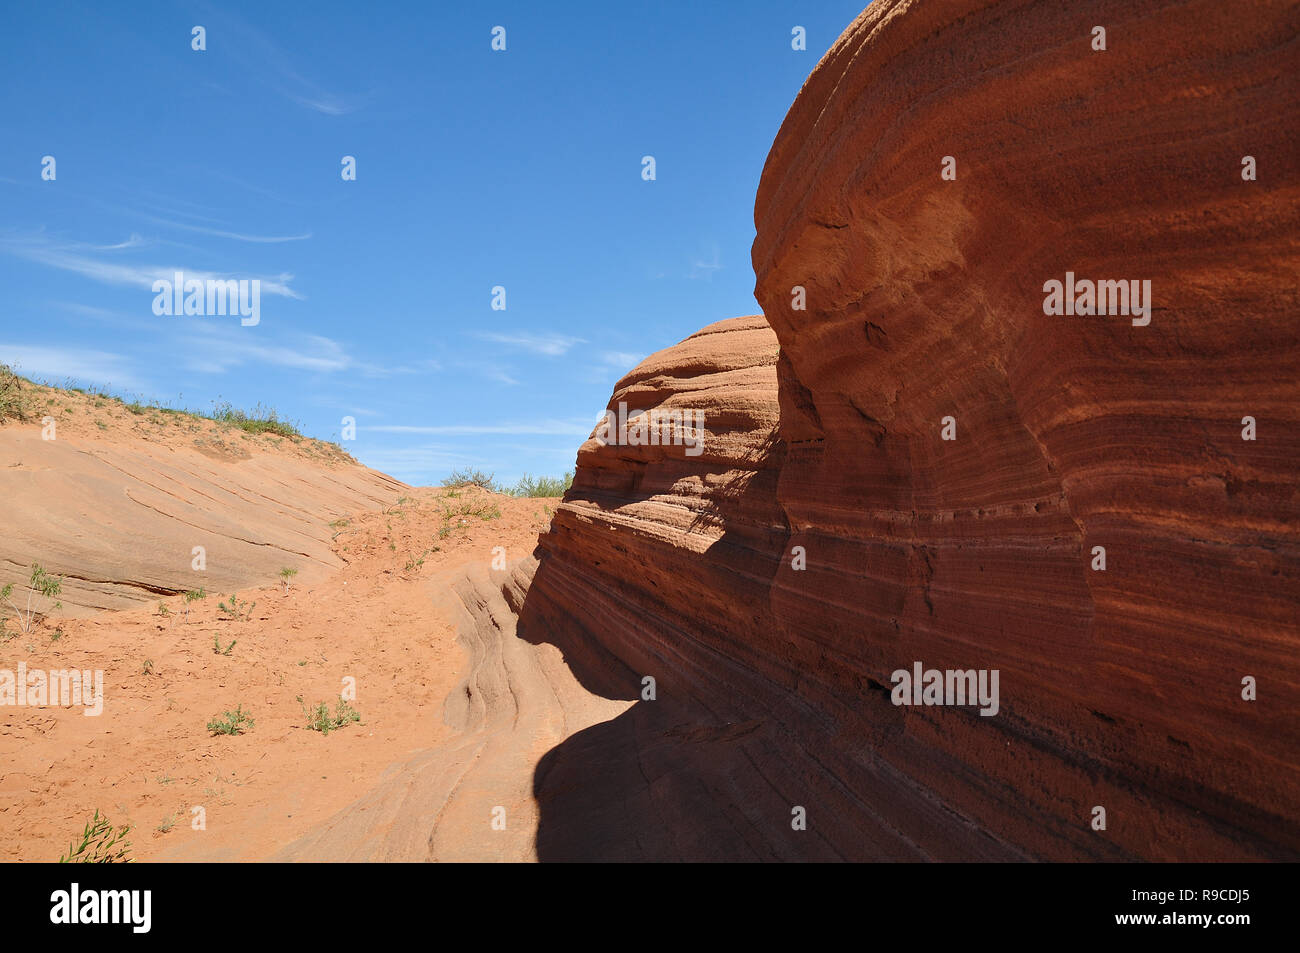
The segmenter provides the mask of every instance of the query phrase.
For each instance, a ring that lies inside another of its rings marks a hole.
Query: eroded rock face
[[[706,433],[701,454],[689,457],[682,446],[617,445],[593,437],[580,449],[576,480],[539,543],[533,577],[520,606],[516,633],[527,641],[555,644],[584,688],[604,697],[635,702],[616,718],[584,728],[550,750],[537,766],[533,788],[539,810],[535,853],[540,860],[671,860],[1008,858],[1022,856],[951,812],[902,773],[859,757],[902,722],[859,670],[853,687],[828,698],[823,684],[838,674],[836,657],[817,632],[785,634],[773,610],[773,587],[790,552],[790,532],[776,487],[787,452],[777,430],[782,408],[777,388],[778,353],[773,332],[760,317],[720,322],[647,359],[618,383],[609,406],[645,411],[702,410]],[[481,588],[465,605],[491,600]],[[822,597],[839,605],[841,594]]]
[[[777,437],[776,338],[761,316],[716,322],[677,345],[648,357],[617,384],[608,409],[616,416],[623,407],[632,420],[627,438],[598,429],[579,450],[574,483],[540,543],[544,580],[556,584],[530,588],[527,608],[557,631],[579,628],[591,637],[565,649],[570,658],[616,697],[639,697],[641,677],[652,674],[662,682],[690,678],[681,662],[679,639],[687,632],[703,646],[730,647],[737,631],[771,629],[766,596],[784,546],[786,527],[774,493],[783,449]],[[672,411],[703,422],[699,440],[692,448],[689,434],[673,443],[676,426],[668,425],[669,442],[647,445],[631,434],[637,421],[662,420]]]
[[[644,675],[657,678],[657,696],[558,745],[536,771],[539,858],[1165,859],[1296,858],[1300,728],[1300,494],[1300,391],[1297,387],[1297,86],[1285,67],[1298,22],[1293,4],[1108,3],[1080,15],[1061,3],[876,2],[843,35],[805,84],[772,149],[756,201],[755,289],[781,350],[757,322],[724,322],[650,359],[623,379],[611,403],[683,405],[706,400],[735,425],[698,460],[655,447],[583,446],[574,487],[543,538],[517,632],[558,645],[586,688],[611,698],[638,699]],[[924,668],[999,671],[999,709],[893,704],[892,674]],[[1077,279],[1151,281],[1151,318],[1044,314],[1044,282]],[[1259,681],[1259,700],[1242,699],[1244,676]],[[1242,440],[1244,415],[1258,421],[1258,440]],[[1106,26],[1106,50],[1093,50],[1095,24]],[[1257,179],[1243,180],[1243,156],[1254,156]],[[791,829],[801,807],[809,829]]]
[[[786,837],[790,808],[776,792],[789,783],[790,760],[803,761],[773,720],[759,720],[751,712],[768,704],[789,706],[793,672],[769,640],[774,628],[768,596],[789,533],[776,499],[776,481],[785,450],[777,437],[776,338],[761,316],[719,322],[642,362],[619,382],[608,407],[647,412],[688,411],[703,415],[702,453],[688,456],[686,445],[615,445],[600,428],[580,449],[575,481],[537,549],[538,567],[521,609],[517,632],[526,640],[555,643],[585,688],[607,697],[636,701],[616,719],[587,728],[550,751],[536,769],[535,792],[538,803],[537,857],[542,860],[744,859],[803,856],[798,843]]]
[[[1111,3],[1081,14],[1063,3],[876,2],[844,34],[808,80],[773,145],[756,201],[755,292],[780,340],[781,435],[787,448],[777,495],[809,570],[782,565],[770,592],[775,646],[818,645],[823,656],[799,688],[806,702],[835,717],[839,738],[828,758],[839,772],[870,764],[905,775],[990,835],[1032,857],[1187,859],[1295,856],[1300,844],[1295,808],[1300,799],[1300,494],[1300,390],[1297,386],[1298,87],[1279,51],[1294,48],[1298,11],[1292,3]],[[1001,711],[989,719],[959,708],[892,707],[876,687],[917,660],[937,669],[1000,669]],[[1045,281],[1149,279],[1154,307],[1145,327],[1124,316],[1044,315]],[[1243,676],[1270,687],[1254,702],[1242,700]],[[1093,24],[1106,25],[1107,50],[1093,50]],[[1244,415],[1257,419],[1258,440],[1242,440]],[[1095,805],[1107,812],[1105,832],[1089,827]],[[1243,156],[1267,172],[1243,181]],[[1105,547],[1106,571],[1093,570],[1094,547]],[[955,159],[956,180],[941,177],[946,156]],[[806,310],[794,310],[796,285],[805,290]],[[957,439],[941,439],[949,416]]]

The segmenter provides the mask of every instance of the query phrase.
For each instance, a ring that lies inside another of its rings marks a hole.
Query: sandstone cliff
[[[1300,850],[1300,655],[1300,389],[1297,385],[1298,86],[1293,74],[1298,12],[1293,3],[1107,3],[1083,13],[1055,2],[876,2],[844,34],[807,81],[773,145],[756,201],[755,291],[780,345],[780,358],[755,322],[721,323],[644,363],[621,382],[613,398],[704,407],[725,424],[697,461],[662,449],[584,445],[574,487],[544,538],[518,629],[525,638],[556,642],[589,689],[636,700],[644,675],[657,678],[658,698],[560,744],[537,770],[538,856],[1155,859],[1294,858]],[[918,662],[939,669],[999,669],[1001,709],[993,718],[967,708],[894,706],[890,674]],[[1044,315],[1043,283],[1071,272],[1092,279],[1150,279],[1153,319]],[[790,830],[794,807],[806,807],[808,831]],[[1243,677],[1258,679],[1259,700],[1243,700]],[[1093,25],[1106,25],[1107,50],[1093,50]],[[1242,440],[1243,416],[1258,420],[1258,439]],[[1243,180],[1243,156],[1254,156],[1258,179]],[[1094,808],[1106,809],[1106,830],[1093,830]],[[944,156],[954,157],[956,179],[942,178]]]
[[[1296,316],[1300,169],[1296,122],[1300,89],[1285,62],[1294,52],[1298,10],[1293,4],[1105,3],[1083,15],[1059,3],[872,3],[807,81],[773,146],[756,200],[755,291],[781,342],[782,435],[789,445],[778,498],[820,574],[780,572],[771,594],[781,640],[816,632],[838,655],[825,697],[849,700],[854,676],[880,681],[916,658],[939,668],[1001,668],[1003,713],[987,720],[933,707],[891,713],[901,729],[871,754],[934,791],[955,811],[1036,857],[1188,858],[1294,856],[1297,847],[1300,572],[1300,398]],[[1150,279],[1155,307],[1147,327],[1122,317],[1044,316],[1043,283],[1068,271],[1096,279]],[[1270,685],[1269,699],[1243,701],[1242,678]],[[1086,821],[1095,805],[1107,808],[1108,830],[1095,833]],[[1267,431],[1252,442],[1241,439],[1247,414]],[[1106,24],[1108,50],[1092,49],[1092,25]],[[1243,155],[1270,172],[1243,181]],[[792,311],[792,286],[805,287],[807,311]],[[956,158],[956,180],[940,178],[943,156]],[[957,440],[941,440],[941,420],[954,417]],[[1106,549],[1106,571],[1092,570],[1095,546]]]

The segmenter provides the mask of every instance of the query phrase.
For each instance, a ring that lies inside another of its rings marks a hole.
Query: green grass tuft
[[[300,430],[292,423],[280,419],[275,409],[265,408],[259,403],[250,413],[234,408],[228,401],[216,403],[210,418],[215,421],[232,425],[251,434],[271,433],[286,437],[297,439],[302,437]]]
[[[71,844],[67,854],[59,858],[59,863],[130,863],[130,843],[124,839],[131,829],[127,824],[116,829],[96,808],[94,816],[86,825],[79,842],[75,841]]]
[[[307,728],[326,734],[333,730],[337,730],[351,723],[360,723],[360,714],[346,701],[340,698],[336,706],[335,714],[331,716],[327,703],[322,701],[310,709],[303,707],[303,711],[307,721]]]
[[[472,485],[491,490],[495,489],[494,474],[489,474],[477,469],[471,470],[467,468],[453,470],[451,474],[441,481],[443,487],[457,488]]]
[[[571,486],[574,475],[574,471],[566,471],[562,477],[541,477],[533,478],[527,473],[511,488],[505,491],[510,495],[517,497],[537,498],[542,497],[562,497]]]
[[[237,735],[254,728],[254,722],[246,713],[242,712],[242,705],[238,705],[235,711],[225,711],[220,718],[214,717],[207,725],[207,729],[214,734]]]

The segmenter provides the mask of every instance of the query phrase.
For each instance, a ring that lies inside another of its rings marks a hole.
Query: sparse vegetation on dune
[[[484,520],[491,520],[501,516],[499,505],[488,500],[484,500],[477,502],[467,500],[454,505],[442,504],[442,509],[445,521],[463,517],[472,517]]]
[[[518,497],[562,497],[571,485],[574,475],[573,471],[566,471],[562,477],[534,477],[526,473],[514,485],[509,486],[495,482],[493,474],[486,473],[482,470],[465,468],[455,470],[440,482],[442,486],[451,490],[459,490],[469,486],[476,486],[503,495]]]
[[[360,713],[346,701],[340,698],[336,705],[335,713],[331,716],[327,703],[323,701],[309,709],[303,706],[303,712],[307,722],[306,728],[326,734],[352,723],[360,723]]]
[[[246,432],[254,434],[270,433],[299,440],[303,435],[295,424],[280,419],[275,409],[265,408],[259,403],[250,413],[234,407],[227,401],[215,404],[210,419],[235,426]]]
[[[427,556],[434,552],[439,551],[439,547],[435,546],[434,547],[425,549],[419,557],[411,556],[403,568],[403,572],[410,572],[418,569],[422,567]]]
[[[183,595],[185,606],[185,620],[188,621],[191,603],[206,598],[206,591],[200,587],[200,589],[187,591]],[[167,607],[162,606],[163,610]]]
[[[35,415],[31,395],[27,393],[25,386],[28,382],[16,375],[8,365],[0,364],[0,423],[10,419],[24,421]]]
[[[489,490],[495,490],[494,474],[485,473],[479,469],[454,469],[451,474],[441,481],[442,486],[455,489],[467,486],[476,486]]]
[[[214,734],[239,735],[254,727],[254,721],[248,715],[242,711],[242,705],[238,705],[233,712],[228,710],[210,720],[207,725],[207,730]]]
[[[562,477],[541,477],[533,478],[527,473],[508,491],[508,495],[519,497],[562,497],[572,484],[574,471],[566,471]]]
[[[29,579],[27,595],[24,608],[20,609],[13,599],[14,584],[10,582],[0,589],[0,598],[13,612],[18,621],[21,632],[27,635],[31,632],[38,617],[43,618],[47,613],[39,612],[39,602],[33,606],[33,600],[39,596],[52,603],[49,607],[50,611],[62,608],[62,602],[56,601],[62,590],[62,579],[49,574],[38,563],[32,563]]]
[[[438,539],[445,539],[457,528],[470,525],[471,518],[486,521],[497,519],[501,516],[500,506],[489,498],[480,497],[476,500],[466,500],[453,504],[440,500],[439,505],[441,512],[441,525],[438,531]]]
[[[228,618],[237,621],[248,621],[251,617],[252,610],[257,602],[250,603],[246,601],[242,603],[238,600],[237,594],[232,593],[229,598],[229,602],[221,601],[218,605],[219,612]]]
[[[114,394],[106,387],[83,387],[68,379],[61,384],[34,380],[19,375],[8,365],[0,364],[0,423],[10,420],[22,422],[37,419],[42,411],[66,414],[90,413],[99,431],[108,431],[109,425],[101,417],[106,415],[109,421],[122,412],[155,426],[188,425],[189,431],[198,431],[203,420],[253,436],[266,435],[289,439],[307,452],[321,455],[328,459],[340,458],[355,463],[355,459],[337,442],[305,437],[298,423],[285,419],[273,408],[258,404],[251,410],[243,410],[224,400],[214,401],[210,411],[167,405],[157,400],[144,401],[138,397]],[[84,398],[85,406],[79,408],[75,403]]]

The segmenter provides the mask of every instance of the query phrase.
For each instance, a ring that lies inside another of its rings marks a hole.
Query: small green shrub
[[[250,603],[246,602],[240,603],[236,594],[231,594],[229,598],[229,604],[223,601],[218,604],[219,611],[235,621],[246,621],[251,618],[251,613],[256,604],[255,602]]]
[[[563,477],[541,477],[533,478],[527,473],[508,491],[511,496],[532,498],[539,497],[562,497],[571,486],[574,475],[574,471],[566,471]]]
[[[333,730],[337,730],[351,723],[360,723],[360,714],[346,701],[340,698],[336,705],[335,715],[330,714],[328,704],[322,701],[308,710],[304,705],[303,711],[307,721],[307,728],[326,734]]]
[[[9,583],[0,589],[0,597],[13,611],[23,634],[31,632],[38,614],[37,607],[32,603],[39,596],[53,601],[61,592],[62,577],[57,578],[46,572],[38,563],[32,563],[25,608],[20,610],[12,598],[14,587],[13,583]],[[50,612],[62,608],[62,603],[54,600]]]
[[[185,618],[187,623],[190,610],[191,603],[207,598],[206,589],[200,588],[201,589],[188,591],[183,594],[185,606]]]
[[[494,488],[494,474],[486,474],[482,471],[477,469],[471,470],[467,468],[453,470],[451,474],[441,481],[443,487],[457,488],[472,485],[490,490]]]
[[[129,855],[130,843],[124,839],[131,829],[127,824],[116,829],[97,809],[91,821],[87,823],[79,841],[73,841],[67,854],[59,858],[59,863],[128,863],[133,861]]]
[[[303,435],[295,424],[280,419],[275,409],[265,408],[259,403],[250,413],[234,408],[228,401],[215,403],[210,419],[222,423],[232,425],[250,434],[270,433],[296,439]]]
[[[254,722],[246,713],[242,712],[242,705],[238,705],[235,711],[225,711],[220,718],[214,716],[207,725],[207,730],[214,734],[237,735],[254,728]]]
[[[412,556],[403,568],[403,571],[408,572],[420,568],[424,563],[426,557],[430,554],[431,550],[427,549],[417,558]]]

